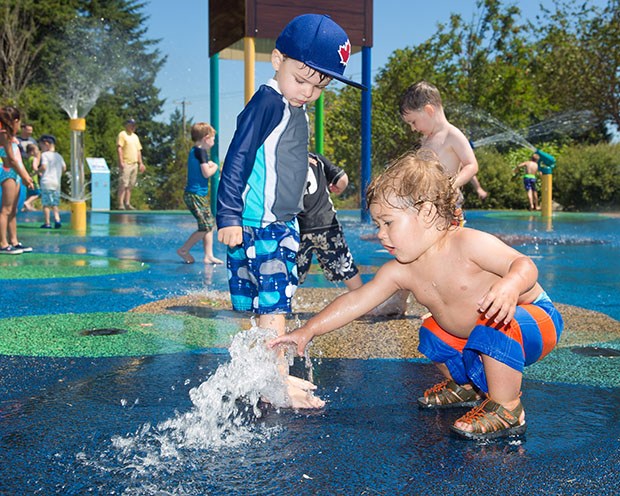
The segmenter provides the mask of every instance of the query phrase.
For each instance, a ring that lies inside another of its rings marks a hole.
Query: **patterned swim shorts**
[[[55,207],[59,206],[60,202],[60,191],[55,190],[41,189],[41,202],[44,207]]]
[[[209,197],[198,195],[191,193],[185,192],[183,197],[185,204],[197,221],[198,227],[198,231],[211,232],[214,226],[214,221],[209,204]]]
[[[286,222],[275,222],[262,229],[243,225],[243,244],[232,248],[228,247],[227,260],[229,286],[233,308],[237,311],[251,311],[257,314],[274,314],[289,313],[291,309],[291,301],[296,291],[298,284],[296,257],[299,246],[299,234],[297,220]]]
[[[355,264],[345,239],[341,226],[335,226],[326,230],[310,232],[302,234],[297,259],[299,279],[299,284],[303,283],[310,269],[314,253],[327,279],[332,282],[346,281],[358,274],[359,270]]]

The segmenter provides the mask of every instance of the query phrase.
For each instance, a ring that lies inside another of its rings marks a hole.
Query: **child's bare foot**
[[[220,259],[214,256],[205,256],[204,261],[205,264],[223,264],[224,262]]]
[[[177,254],[183,259],[184,263],[189,264],[194,263],[195,261],[194,257],[187,251],[183,250],[180,248],[178,249],[177,250]]]
[[[478,188],[476,192],[480,200],[484,201],[488,196],[488,192],[487,192],[481,188]]]
[[[317,386],[311,382],[298,377],[289,375],[286,380],[290,384],[301,389],[308,391],[313,391],[317,389]]]
[[[316,389],[315,385],[302,379],[289,375],[286,380],[287,388],[287,392],[291,402],[291,407],[297,409],[318,409],[324,407],[325,403],[326,402],[313,395],[312,391]]]

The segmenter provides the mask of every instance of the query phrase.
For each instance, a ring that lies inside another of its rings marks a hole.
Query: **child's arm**
[[[237,127],[225,158],[217,193],[217,213],[216,218],[218,229],[218,240],[231,247],[242,243],[242,216],[244,205],[243,193],[253,169],[257,151],[280,122],[284,113],[285,107],[279,94],[272,89],[261,87],[238,117]]]
[[[199,147],[193,147],[192,151],[196,160],[199,162],[200,166],[201,173],[204,178],[208,178],[215,174],[218,169],[218,165],[214,162],[209,159],[207,151],[203,148]]]
[[[530,258],[507,245],[494,236],[478,231],[468,230],[466,237],[467,250],[472,261],[476,263],[481,269],[495,274],[500,277],[481,298],[478,303],[480,312],[484,313],[486,318],[494,318],[494,322],[508,324],[512,319],[521,296],[533,288],[537,282],[538,272],[537,268]]]
[[[478,172],[478,163],[471,145],[463,133],[455,127],[453,127],[450,140],[454,151],[459,160],[461,165],[459,171],[456,175],[453,182],[454,188],[459,188],[468,183]]]
[[[329,188],[330,192],[339,195],[347,188],[348,184],[348,177],[346,173],[343,173],[336,182],[329,185]]]
[[[202,163],[200,164],[201,172],[204,178],[208,178],[212,176],[216,173],[218,169],[218,165],[214,162],[209,160],[208,162]]]
[[[317,155],[317,157],[320,161],[322,165],[322,170],[329,184],[329,190],[331,193],[340,194],[347,188],[349,180],[346,172],[322,155]]]
[[[39,174],[39,170],[40,164],[41,159],[40,154],[35,154],[33,157],[32,165],[33,173],[35,174]]]
[[[302,356],[307,345],[315,336],[325,334],[341,327],[364,315],[377,306],[385,301],[401,288],[397,283],[398,271],[403,269],[397,261],[391,261],[381,267],[373,279],[359,288],[341,295],[333,301],[319,313],[307,321],[305,325],[290,333],[270,341],[267,345],[272,348],[282,343],[293,343],[297,345],[297,353]]]

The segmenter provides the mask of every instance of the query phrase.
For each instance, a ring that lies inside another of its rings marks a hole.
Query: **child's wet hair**
[[[409,87],[401,98],[399,106],[399,109],[401,116],[410,111],[417,111],[421,109],[426,105],[431,105],[437,107],[442,107],[442,100],[439,90],[433,85],[425,81],[420,81],[420,82],[413,84]]]
[[[436,217],[445,220],[445,226],[437,225],[441,228],[447,228],[452,225],[455,218],[456,203],[458,196],[452,185],[452,178],[447,175],[436,154],[431,150],[423,148],[415,152],[408,152],[389,164],[384,172],[372,180],[367,191],[367,204],[379,203],[395,209],[404,209],[413,208],[419,211],[424,203],[430,203],[435,207]]]

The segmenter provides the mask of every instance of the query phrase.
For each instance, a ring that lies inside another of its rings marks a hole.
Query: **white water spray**
[[[57,85],[57,94],[60,105],[71,119],[84,118],[93,107],[102,93],[114,87],[122,78],[127,69],[127,64],[130,59],[131,53],[126,39],[117,32],[112,31],[105,19],[90,19],[78,17],[73,22],[67,31],[64,43],[72,49],[67,52],[66,59],[58,61],[58,67],[55,72],[58,76]]]
[[[290,402],[283,377],[280,373],[277,352],[266,347],[266,341],[276,337],[276,332],[254,326],[248,331],[239,332],[233,339],[230,349],[231,361],[220,365],[210,378],[189,392],[193,406],[187,413],[178,413],[173,418],[163,421],[154,427],[148,424],[144,425],[136,434],[125,437],[118,436],[112,439],[114,447],[120,450],[119,459],[140,472],[152,467],[168,466],[166,460],[180,460],[182,449],[216,449],[222,447],[233,447],[248,442],[270,438],[279,429],[263,427],[255,420],[263,415],[258,405],[261,398],[267,398],[275,408],[290,406]]]

